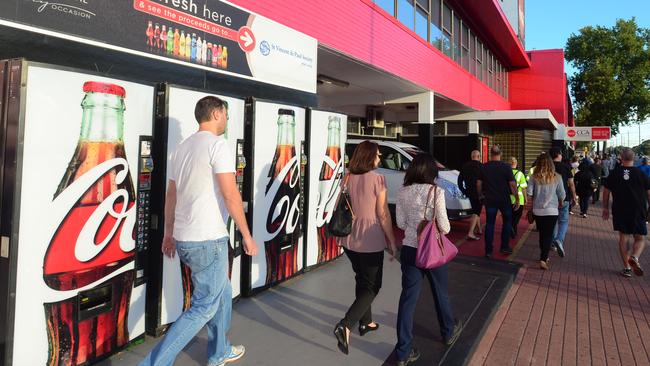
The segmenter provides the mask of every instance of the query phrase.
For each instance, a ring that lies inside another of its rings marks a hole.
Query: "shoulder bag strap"
[[[426,212],[429,206],[430,199],[431,197],[431,191],[436,187],[432,185],[428,192],[426,204],[425,202],[425,208],[423,214],[423,220],[426,221],[427,221],[426,216]],[[435,210],[434,212],[434,218],[435,216]]]

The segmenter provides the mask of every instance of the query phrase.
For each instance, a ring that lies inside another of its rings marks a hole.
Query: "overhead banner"
[[[611,127],[600,126],[596,127],[565,127],[565,141],[598,141],[609,140],[611,137]]]
[[[79,0],[60,0],[56,2],[19,0],[1,0],[0,5],[0,18],[5,19],[2,24],[97,46],[104,47],[139,55],[246,78],[312,93],[316,93],[316,71],[317,41],[313,38],[263,17],[226,2],[217,0],[123,0],[119,1]]]

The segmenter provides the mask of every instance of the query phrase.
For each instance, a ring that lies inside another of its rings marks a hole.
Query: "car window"
[[[409,161],[406,157],[394,149],[386,146],[379,146],[380,153],[382,154],[380,163],[380,167],[391,170],[400,171],[404,171],[408,165]]]

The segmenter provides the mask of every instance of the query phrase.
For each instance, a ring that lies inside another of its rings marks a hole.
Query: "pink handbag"
[[[454,259],[458,252],[457,248],[444,234],[440,233],[436,220],[436,210],[435,205],[437,192],[434,185],[429,191],[422,221],[418,227],[418,246],[416,254],[415,263],[416,267],[423,269],[433,269],[444,265]],[[426,212],[430,201],[432,189],[434,193],[433,217],[431,221],[426,220]]]

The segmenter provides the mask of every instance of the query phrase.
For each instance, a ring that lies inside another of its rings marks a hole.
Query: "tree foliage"
[[[613,134],[617,134],[620,126],[643,121],[650,115],[650,29],[637,27],[636,19],[626,20],[619,19],[612,28],[598,26],[594,27],[590,26],[580,29],[579,34],[572,34],[567,42],[565,54],[566,59],[578,70],[569,80],[575,104],[576,121],[578,125],[591,126],[602,125],[611,126]]]

